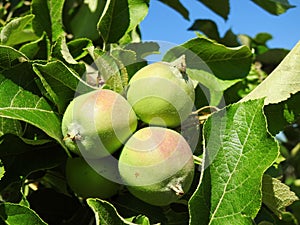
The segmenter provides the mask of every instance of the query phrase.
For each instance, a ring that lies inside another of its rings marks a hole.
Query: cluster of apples
[[[165,62],[157,62],[141,68],[130,80],[124,97],[112,90],[100,89],[78,96],[70,103],[65,112],[62,123],[62,131],[66,146],[79,157],[67,159],[66,168],[66,176],[69,186],[78,196],[87,197],[109,198],[118,192],[120,184],[106,178],[89,166],[85,159],[93,160],[98,164],[104,163],[107,157],[113,155],[118,157],[118,173],[122,182],[133,195],[149,204],[161,206],[178,201],[190,188],[194,175],[194,168],[193,153],[185,138],[175,130],[191,115],[194,104],[195,95],[193,83],[185,73],[184,66]]]

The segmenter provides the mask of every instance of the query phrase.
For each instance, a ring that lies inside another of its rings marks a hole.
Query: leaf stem
[[[212,113],[220,110],[219,109],[219,108],[215,106],[205,106],[191,113],[191,116],[195,116],[195,115],[197,116],[200,123],[201,124],[203,124],[208,118],[211,114]],[[212,109],[213,110],[209,113],[207,112],[205,113],[201,113],[204,115],[199,115],[199,113],[204,112],[202,111],[206,110],[208,109]]]
[[[220,110],[218,107],[214,106],[205,106],[203,107],[202,107],[199,109],[193,112],[192,111],[192,115],[196,115],[195,114],[197,115],[201,112],[208,109],[212,109],[214,113],[215,112]]]
[[[194,163],[198,165],[202,165],[203,159],[197,156],[193,155]]]

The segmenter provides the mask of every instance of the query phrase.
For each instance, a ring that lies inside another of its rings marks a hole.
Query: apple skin
[[[180,134],[170,129],[159,127],[147,127],[137,131],[126,143],[121,153],[119,160],[119,169],[120,175],[128,189],[134,196],[152,205],[163,206],[178,201],[189,189],[192,183],[194,175],[194,164],[192,152],[188,144]]]
[[[89,158],[99,158],[107,156],[113,153],[120,148],[137,128],[137,118],[132,108],[125,98],[119,94],[110,90],[100,89],[76,97],[68,106],[64,114],[62,122],[62,132],[66,146],[73,152],[79,155]]]
[[[97,172],[81,157],[77,157],[75,158],[68,158],[66,164],[65,171],[67,183],[74,193],[79,197],[86,198],[93,197],[98,198],[105,199],[109,198],[118,193],[120,185],[103,177]],[[103,159],[97,159],[99,164],[103,163]]]
[[[132,106],[137,116],[144,122],[148,124],[173,128],[179,126],[184,121],[185,121],[192,111],[194,105],[195,95],[194,87],[192,81],[187,76],[183,76],[181,72],[175,67],[163,62],[158,62],[151,64],[144,67],[135,73],[133,77],[130,79],[127,91],[127,100]]]

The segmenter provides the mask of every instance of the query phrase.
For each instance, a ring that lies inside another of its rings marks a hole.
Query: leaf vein
[[[12,99],[9,107],[12,107],[14,102],[16,98],[22,91],[22,90],[19,86],[19,89],[13,97]]]
[[[241,160],[241,158],[243,154],[240,154],[236,164],[232,172],[230,173],[229,178],[224,186],[223,192],[221,197],[216,207],[211,215],[211,219],[210,220],[209,225],[211,224],[214,218],[218,218],[216,216],[216,214],[224,198],[226,193],[228,193],[227,188],[232,178],[232,176],[235,172],[236,171],[239,164]],[[258,109],[255,114],[253,116],[249,125],[247,134],[245,138],[244,144],[242,144],[242,149],[241,153],[243,153],[243,150],[245,146],[245,143],[247,143],[247,141],[250,135],[251,131],[251,127],[253,126],[255,117],[258,112]]]
[[[0,109],[1,111],[0,112],[3,111],[17,110],[21,110],[34,111],[43,112],[53,114],[57,114],[54,111],[37,108],[33,108],[21,107],[3,107],[1,108]]]

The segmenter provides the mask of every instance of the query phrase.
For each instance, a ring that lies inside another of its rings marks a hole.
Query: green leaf
[[[256,218],[255,219],[256,224],[263,225],[298,225],[298,220],[294,217],[297,216],[297,212],[295,211],[293,211],[294,215],[290,212],[284,212],[282,218],[280,219],[273,213],[264,205],[263,204]]]
[[[116,59],[121,62],[122,62],[122,64],[126,66],[132,64],[133,64],[137,62],[137,56],[135,52],[134,51],[120,48],[116,48],[116,49],[111,50],[111,55]]]
[[[276,68],[264,81],[245,97],[240,101],[245,101],[253,99],[265,98],[265,105],[277,103],[281,102],[287,99],[292,95],[300,91],[300,64],[296,63],[300,60],[300,41],[290,52]]]
[[[274,135],[278,134],[281,131],[288,125],[296,121],[297,118],[300,118],[300,110],[299,106],[300,98],[300,91],[296,94],[291,96],[288,100],[281,102],[277,104],[270,104],[266,106],[265,106],[264,110],[267,117],[268,123],[268,128],[270,132]]]
[[[179,13],[187,20],[189,20],[189,12],[179,0],[158,0],[161,2],[167,5],[172,8]]]
[[[204,128],[205,147],[204,156],[204,161],[199,186],[189,201],[191,224],[220,224],[225,225],[234,224],[253,225],[252,221],[260,209],[262,197],[261,190],[263,173],[268,169],[277,158],[279,151],[279,147],[276,141],[267,131],[265,118],[263,114],[263,99],[231,105],[211,115],[205,123]]]
[[[47,2],[49,2],[49,12],[51,20],[52,36],[52,41],[54,41],[56,40],[65,33],[63,27],[64,27],[62,19],[63,9],[64,4],[65,0],[52,0]]]
[[[272,177],[268,175],[264,175],[263,177],[262,188],[262,200],[265,205],[281,219],[282,219],[282,215],[285,211],[286,207],[290,206],[294,201],[299,200],[299,199],[295,194],[295,193],[290,190],[289,186],[283,183],[279,180]]]
[[[19,225],[47,225],[34,211],[27,207],[12,203],[4,203],[0,204],[0,217],[2,221],[2,223],[5,222],[6,224]]]
[[[256,60],[260,62],[265,66],[266,65],[275,65],[277,66],[287,55],[290,51],[286,49],[282,49],[274,48],[272,49],[270,49],[265,52],[261,54],[256,56]]]
[[[79,94],[84,93],[94,90],[94,88],[85,83],[81,78],[66,66],[66,65],[59,61],[54,61],[48,63],[44,65],[36,63],[33,64],[33,69],[40,79],[43,85],[47,92],[48,96],[47,96],[57,107],[59,112],[62,114],[69,103],[74,97],[76,90]]]
[[[38,36],[41,36],[45,31],[50,39],[53,43],[57,39],[64,34],[62,18],[63,7],[65,1],[63,0],[52,0],[48,1],[40,0],[33,0],[31,4],[31,13],[35,15],[34,19],[33,20],[33,28],[35,32]]]
[[[295,6],[289,4],[288,0],[250,0],[268,12],[274,15],[279,15],[286,12],[289,9],[295,7]]]
[[[135,52],[131,50],[123,49],[119,48],[121,49],[116,49],[112,50],[111,54],[119,64],[120,72],[122,83],[123,88],[124,88],[128,85],[128,81],[141,67],[141,61],[143,60],[138,59],[137,56],[136,52]],[[143,61],[142,64],[144,65]]]
[[[228,16],[230,11],[230,7],[229,0],[217,0],[213,1],[207,0],[197,0],[201,2],[213,11],[220,16],[226,20],[228,19]]]
[[[133,224],[129,222],[128,222],[123,218],[119,215],[114,206],[110,203],[106,201],[99,199],[94,199],[91,198],[87,199],[87,204],[91,207],[95,214],[96,220],[96,225],[116,225]]]
[[[22,46],[19,50],[21,52],[25,55],[31,60],[37,59],[42,60],[47,60],[50,55],[50,43],[45,33],[40,37],[40,38],[35,41],[28,43]]]
[[[58,38],[56,42],[52,47],[52,51],[51,55],[52,59],[57,59],[61,61],[65,64],[71,69],[72,69],[81,77],[83,76],[86,71],[86,67],[85,67],[84,63],[76,61],[70,52],[69,48],[66,42],[66,38],[62,36],[63,37]]]
[[[141,60],[146,58],[148,56],[154,54],[159,54],[159,51],[160,47],[158,43],[149,41],[151,42],[143,42],[135,43],[131,43],[125,46],[125,49],[128,50],[134,51],[136,54],[136,56],[137,60]]]
[[[69,13],[69,17],[65,18],[64,21],[69,28],[71,33],[74,35],[74,38],[88,38],[94,41],[98,41],[100,37],[99,34],[97,30],[97,24],[102,13],[105,5],[106,1],[90,1],[88,2],[84,1],[84,4],[80,4],[79,9],[77,9],[74,13],[74,4],[71,4],[72,2],[66,1],[66,4],[70,4],[68,8],[68,5],[65,10],[70,12]]]
[[[5,173],[5,169],[3,165],[1,159],[0,162],[0,180],[1,180]]]
[[[39,36],[43,35],[44,32],[46,32],[50,40],[52,40],[51,18],[49,12],[48,1],[38,0],[33,0],[31,4],[31,13],[35,15],[34,19],[32,23],[33,28],[36,34]]]
[[[149,4],[150,0],[128,0],[129,11],[130,23],[126,33],[127,33],[133,30],[141,23],[148,13]]]
[[[97,67],[97,69],[99,73],[99,77],[101,81],[105,82],[105,86],[104,87],[114,91],[118,93],[122,93],[126,84],[127,84],[128,78],[127,72],[126,69],[121,63],[118,59],[107,53],[99,55],[98,56],[94,61]]]
[[[28,144],[29,145],[37,146],[46,144],[52,142],[52,140],[48,139],[32,139],[20,137],[24,143]]]
[[[148,6],[149,0],[108,0],[106,3],[102,16],[101,16],[97,25],[97,28],[102,38],[105,43],[116,43],[127,33],[135,29],[138,24],[144,19],[148,12]]]
[[[130,22],[129,11],[128,0],[108,0],[106,3],[102,16],[101,16],[97,26],[98,30],[99,31],[102,38],[105,43],[116,43],[126,32],[129,26]]]
[[[66,63],[71,64],[78,64],[78,63],[73,57],[70,52],[67,44],[66,41],[65,37],[60,37],[55,44],[53,49],[52,50],[52,57],[54,57],[66,62]]]
[[[33,73],[31,67],[28,63],[22,63],[12,69],[0,73],[0,94],[1,98],[0,107],[0,117],[1,117],[19,120],[29,123],[41,129],[48,135],[56,140],[64,146],[62,141],[61,126],[61,122],[56,112],[54,112],[49,104],[43,97],[39,96],[37,92],[37,88],[34,84],[34,80],[31,78]]]
[[[118,45],[124,45],[134,42],[139,42],[143,41],[141,39],[141,34],[140,27],[138,26],[136,26],[133,30],[126,32],[124,36],[118,41]]]
[[[138,215],[137,218],[136,216],[132,222],[136,223],[134,224],[143,225],[151,225],[149,220],[146,216],[142,215]]]
[[[22,132],[22,127],[20,123],[20,121],[15,120],[11,119],[7,119],[7,118],[0,117],[0,137],[4,135],[5,134],[14,134],[18,136],[20,136]]]
[[[169,216],[171,220],[173,219],[177,221],[181,221],[182,225],[182,221],[186,221],[186,217],[178,219],[178,217],[174,211],[167,207],[164,211],[161,207],[150,205],[134,197],[134,196],[127,192],[121,194],[116,196],[111,202],[120,214],[127,218],[127,217],[131,217],[135,218],[138,215],[143,215],[147,216],[150,220],[152,224],[159,224],[157,223],[166,224],[174,224],[169,220],[168,220],[167,216]],[[165,214],[165,211],[169,211],[167,212]]]
[[[235,34],[233,32],[230,28],[229,31],[228,29],[222,38],[221,37],[220,43],[224,44],[225,46],[232,47],[236,47],[241,45],[241,44],[238,40],[238,36]]]
[[[187,69],[187,73],[190,78],[198,82],[203,85],[209,89],[210,97],[209,105],[213,106],[217,106],[220,103],[223,96],[223,92],[238,82],[242,80],[241,79],[229,80],[223,80],[219,79],[212,74],[208,72],[201,70],[191,69]]]
[[[21,176],[25,177],[34,171],[45,169],[52,168],[58,165],[65,159],[65,154],[57,143],[53,142],[51,143],[49,142],[42,145],[28,145],[22,138],[15,135],[10,134],[6,134],[3,138],[0,147],[1,145],[0,155],[2,159],[2,162],[7,170],[7,174],[17,174],[16,177],[20,178]],[[47,155],[53,153],[53,156],[41,159],[43,155]],[[36,154],[36,158],[34,158],[34,154]],[[59,155],[60,159],[56,156]],[[13,161],[14,163],[10,163]],[[31,160],[28,159],[32,158]]]
[[[31,29],[26,28],[27,25],[33,20],[34,16],[34,15],[30,14],[23,17],[21,17],[15,18],[5,25],[2,29],[0,35],[1,44],[6,44],[4,45],[12,46],[29,41],[35,40],[37,37]]]
[[[192,39],[185,43],[179,46],[173,48],[168,51],[164,57],[164,61],[172,61],[178,58],[183,55],[185,55],[188,68],[196,69],[205,70],[213,74],[220,79],[225,80],[230,80],[243,78],[247,76],[251,67],[252,59],[252,54],[249,48],[245,46],[230,48],[223,45],[217,43],[204,37],[197,37],[199,38]]]
[[[219,43],[229,47],[236,47],[241,45],[238,41],[237,35],[233,33],[231,29],[227,30],[224,36],[224,37],[221,38],[219,33],[217,25],[214,21],[205,19],[197,19],[199,20],[195,20],[193,24],[188,30],[199,31],[206,35],[207,37],[217,41]]]
[[[220,36],[217,25],[214,21],[206,19],[197,19],[199,20],[195,20],[193,24],[188,30],[196,31],[200,31],[204,33],[207,37],[217,41],[218,43],[220,39]]]
[[[85,57],[88,53],[87,48],[89,48],[93,46],[93,42],[89,39],[85,38],[80,38],[73,40],[67,43],[67,47],[68,47],[70,53],[75,60],[79,60]]]
[[[256,56],[255,60],[259,62],[263,65],[263,70],[268,74],[270,74],[282,61],[287,55],[289,52],[290,51],[286,49],[282,49],[274,48],[273,49],[269,49],[262,53],[257,55]]]
[[[28,58],[22,53],[11,47],[7,46],[0,45],[0,67],[6,69],[8,69],[23,62],[28,61]]]
[[[1,144],[0,145],[0,156],[6,172],[3,177],[0,181],[0,193],[5,201],[19,202],[21,199],[20,191],[26,180],[28,176],[34,172],[41,171],[56,167],[60,165],[65,161],[67,156],[65,151],[61,147],[60,145],[54,142],[49,143],[41,145],[29,145],[21,138],[14,135],[5,135]]]
[[[267,41],[271,40],[274,37],[270,34],[268,33],[259,33],[254,37],[253,41],[258,45],[266,45]]]
[[[258,224],[259,225],[273,225],[273,223],[267,221],[263,221]]]
[[[147,65],[147,61],[146,57],[150,55],[157,54],[159,54],[159,51],[160,47],[158,43],[154,42],[135,42],[127,44],[123,49],[124,51],[120,56],[121,60],[125,64],[127,71],[129,80],[138,70]]]

